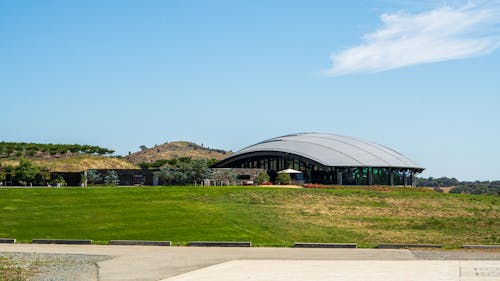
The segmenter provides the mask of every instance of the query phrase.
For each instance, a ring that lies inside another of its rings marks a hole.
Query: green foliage
[[[43,144],[35,143],[13,142],[0,142],[0,157],[5,157],[14,156],[18,157],[23,156],[33,156],[37,154],[37,153],[55,155],[60,154],[73,153],[73,154],[80,153],[78,154],[101,155],[111,154],[115,151],[97,146],[84,145],[72,144]]]
[[[276,177],[275,182],[276,184],[287,185],[285,184],[290,184],[291,180],[291,178],[289,174],[285,173],[278,173]]]
[[[445,187],[456,186],[460,183],[459,182],[456,178],[446,178],[448,177],[435,178],[431,177],[427,178],[423,178],[417,177],[416,180],[416,185],[420,187]]]
[[[451,189],[449,193],[475,194],[481,194],[500,195],[500,181],[493,181],[491,182],[487,181],[489,182],[479,182],[463,183],[458,186]]]
[[[454,178],[448,178],[444,177],[438,178],[428,177],[430,178],[417,178],[417,186],[436,187],[436,188],[443,187],[453,187],[449,192],[457,194],[459,193],[468,194],[483,194],[500,195],[500,181],[459,181]]]
[[[87,173],[87,183],[90,184],[96,184],[102,181],[103,179],[102,175],[98,172],[95,170],[88,170]]]
[[[146,169],[159,168],[166,165],[171,163],[173,161],[171,160],[160,159],[153,162],[147,163],[149,162],[143,162],[138,165],[143,169]]]
[[[193,161],[195,161],[190,157],[177,157],[179,158],[165,159],[160,159],[153,162],[144,162],[137,164],[143,169],[157,169],[166,166],[177,166],[181,164],[182,163],[189,163]],[[205,159],[207,162],[208,166],[210,166],[213,164],[217,163],[219,160],[213,158],[211,159]]]
[[[62,186],[66,185],[66,181],[64,179],[61,175],[57,175],[51,180],[51,184],[53,185],[57,185],[58,184]]]
[[[232,183],[236,181],[238,174],[231,169],[218,169],[214,171],[213,171],[211,175],[210,176],[211,179],[214,179],[220,181],[227,181],[232,184]]]
[[[0,182],[4,181],[6,178],[6,174],[5,167],[3,167],[1,161],[0,163]]]
[[[200,159],[194,160],[188,157],[183,157],[185,158],[180,158],[169,160],[168,164],[161,168],[160,171],[155,173],[159,178],[162,183],[168,185],[181,185],[192,184],[201,180],[209,177],[209,164],[208,160],[204,159]]]
[[[263,171],[256,177],[258,178],[255,178],[254,182],[259,185],[265,183],[265,182],[269,182],[270,178],[270,176],[266,173],[268,172]]]
[[[40,167],[36,166],[30,161],[24,158],[21,158],[18,166],[14,167],[13,172],[14,175],[13,180],[24,185],[32,184],[39,185],[45,185],[48,180],[50,179],[50,175],[47,169],[44,169]]]
[[[210,159],[208,159],[207,162],[208,166],[210,166],[220,161],[221,160],[218,160],[214,158]]]
[[[106,175],[104,177],[104,183],[108,185],[119,185],[119,177],[117,172],[113,170],[109,170],[111,171],[107,171]]]

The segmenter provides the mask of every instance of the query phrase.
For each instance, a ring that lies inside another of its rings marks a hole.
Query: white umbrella
[[[301,174],[302,172],[297,170],[291,169],[287,169],[277,172],[278,173],[295,174]]]

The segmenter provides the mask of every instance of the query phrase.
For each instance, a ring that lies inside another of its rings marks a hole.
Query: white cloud
[[[456,8],[447,6],[416,14],[411,14],[403,12],[381,15],[382,28],[363,36],[364,44],[331,54],[332,67],[325,72],[329,76],[336,76],[354,73],[377,72],[419,64],[465,58],[487,54],[500,47],[500,9],[497,4],[480,6],[470,4]]]

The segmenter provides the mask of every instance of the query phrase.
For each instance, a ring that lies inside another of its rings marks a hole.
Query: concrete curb
[[[109,243],[109,245],[131,245],[150,246],[171,246],[171,241],[156,241],[138,240],[110,240]]]
[[[0,243],[13,244],[17,243],[16,242],[16,239],[10,238],[0,238]]]
[[[299,242],[295,242],[294,244],[294,248],[357,248],[357,244],[355,243],[311,243]]]
[[[500,249],[500,245],[463,245],[463,248],[466,249]]]
[[[378,244],[377,248],[384,249],[396,249],[415,248],[442,248],[442,245],[440,244],[399,244],[381,243],[383,244]]]
[[[189,246],[210,247],[251,247],[251,242],[246,242],[226,241],[192,241],[188,243]]]
[[[80,245],[88,245],[92,244],[92,240],[87,240],[67,239],[33,239],[32,242],[32,244],[61,244]]]

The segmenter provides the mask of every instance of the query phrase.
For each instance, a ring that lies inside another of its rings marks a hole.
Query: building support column
[[[373,185],[373,171],[371,167],[369,167],[368,170],[368,177],[367,175],[368,181],[368,185]]]
[[[389,185],[392,186],[394,185],[393,170],[394,169],[390,169],[389,172]]]
[[[341,171],[337,171],[337,185],[342,185],[343,183],[343,172]]]

